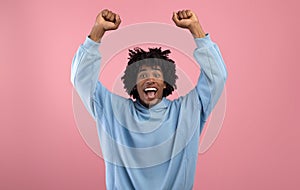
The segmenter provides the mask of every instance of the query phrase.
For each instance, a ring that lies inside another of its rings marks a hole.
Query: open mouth
[[[152,99],[155,98],[155,95],[157,91],[157,88],[151,87],[147,88],[145,88],[144,91],[148,98]]]

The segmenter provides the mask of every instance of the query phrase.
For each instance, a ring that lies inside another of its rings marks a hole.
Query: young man
[[[126,90],[135,100],[123,98],[108,91],[98,80],[101,57],[98,49],[101,39],[106,31],[117,29],[121,22],[119,15],[107,10],[103,10],[98,15],[90,34],[78,50],[73,60],[71,80],[88,111],[95,119],[106,168],[106,189],[149,189],[153,190],[168,189],[182,190],[192,189],[193,185],[197,158],[199,137],[204,124],[222,92],[227,76],[227,72],[217,45],[210,40],[210,36],[205,34],[195,14],[189,10],[183,10],[173,14],[173,21],[179,27],[188,29],[194,37],[197,48],[194,53],[194,57],[201,67],[201,72],[196,87],[184,96],[172,101],[165,98],[176,88],[175,62],[168,57],[169,50],[164,51],[159,48],[155,48],[145,51],[139,48],[130,51],[130,57],[128,65],[122,78]]]

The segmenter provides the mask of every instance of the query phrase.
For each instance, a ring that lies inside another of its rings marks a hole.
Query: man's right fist
[[[105,9],[106,10],[102,10],[98,15],[96,19],[96,23],[94,24],[99,24],[99,26],[100,26],[106,31],[110,30],[114,30],[118,28],[121,22],[121,20],[118,14],[116,14],[109,10]]]
[[[121,22],[121,20],[118,14],[116,14],[109,10],[105,9],[104,9],[97,15],[95,23],[89,36],[93,41],[100,42],[101,39],[106,31],[111,30],[116,30],[119,26]]]

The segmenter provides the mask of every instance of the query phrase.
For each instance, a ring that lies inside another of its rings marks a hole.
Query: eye
[[[148,77],[146,73],[142,73],[138,75],[140,76],[137,78],[142,79],[143,79]]]
[[[155,78],[159,78],[161,76],[157,73],[155,73],[153,74]]]
[[[153,77],[157,78],[161,78],[161,74],[158,72],[154,72],[153,75]]]

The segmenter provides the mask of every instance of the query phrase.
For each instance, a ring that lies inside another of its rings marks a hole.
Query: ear
[[[165,89],[167,86],[165,82],[164,81],[164,85],[163,89]]]
[[[135,85],[131,91],[130,95],[134,98],[132,99],[138,99],[139,97],[137,90],[137,86]]]
[[[129,94],[131,95],[135,93],[136,90],[137,92],[137,86],[135,85],[131,90]]]

